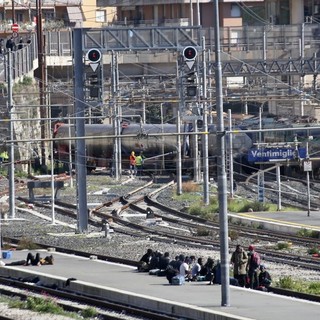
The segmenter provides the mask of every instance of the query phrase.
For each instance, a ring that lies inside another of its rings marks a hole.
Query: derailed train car
[[[121,129],[121,151],[123,164],[123,168],[128,168],[129,155],[133,150],[137,154],[142,151],[145,157],[144,167],[147,169],[158,169],[162,168],[167,171],[174,170],[176,165],[177,149],[177,126],[174,124],[148,124],[142,125],[134,123],[125,123]],[[87,124],[85,127],[85,140],[87,161],[88,167],[111,167],[114,159],[114,146],[115,142],[113,126],[104,124]],[[55,142],[55,159],[65,164],[68,164],[70,151],[74,155],[75,144],[74,135],[74,127],[66,124],[58,124],[55,129],[54,135],[57,139]],[[181,126],[182,166],[183,170],[192,170],[195,150],[201,151],[201,130],[196,139],[191,126]],[[252,147],[252,142],[249,136],[244,133],[240,133],[233,136],[233,152],[234,156],[245,153]],[[209,125],[208,146],[208,150],[210,166],[213,166],[219,153],[217,146],[216,127],[213,125]],[[193,147],[197,140],[199,144],[198,148]]]

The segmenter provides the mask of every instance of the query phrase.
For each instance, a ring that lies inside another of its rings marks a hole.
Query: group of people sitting
[[[215,284],[221,284],[221,265],[219,260],[215,260],[209,256],[204,263],[203,258],[197,258],[194,256],[186,256],[182,254],[171,260],[169,252],[162,253],[158,251],[154,251],[150,248],[141,258],[138,264],[138,272],[148,272],[152,275],[165,276],[171,285],[173,277],[180,277],[187,281],[208,281],[208,285]],[[231,262],[233,269],[233,277],[230,277],[230,284],[232,285],[261,290],[267,289],[271,284],[272,280],[270,275],[265,266],[260,264],[260,258],[257,260],[258,253],[255,254],[254,247],[250,246],[250,250],[247,254],[239,244],[231,257]]]
[[[138,264],[138,271],[143,272],[148,272],[152,275],[165,276],[170,283],[172,283],[172,279],[177,276],[181,277],[186,281],[209,281],[208,284],[221,283],[220,268],[220,263],[209,257],[205,263],[202,258],[195,259],[197,258],[194,256],[186,256],[181,254],[173,259],[170,258],[169,252],[162,253],[158,251],[153,251],[152,249],[148,249],[146,253],[143,255]]]

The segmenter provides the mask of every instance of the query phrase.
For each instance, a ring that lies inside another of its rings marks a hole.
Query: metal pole
[[[14,181],[15,169],[14,162],[15,164],[14,149],[14,122],[12,121],[13,107],[13,94],[12,89],[13,91],[12,70],[12,52],[8,50],[7,55],[7,60],[8,66],[7,64],[8,80],[8,96],[7,105],[10,118],[9,124],[10,140],[11,140],[10,145],[10,156],[9,179],[9,190],[10,194],[9,201],[9,206],[10,216],[13,220],[15,217],[15,185]]]
[[[114,64],[115,70],[115,84],[116,102],[116,116],[118,116],[117,127],[117,133],[118,137],[116,141],[117,141],[117,148],[118,154],[117,152],[118,160],[117,158],[118,166],[118,175],[119,179],[121,179],[122,171],[122,147],[121,134],[120,117],[122,117],[122,107],[120,103],[119,79],[118,56],[118,53],[116,53],[115,58],[115,66]]]
[[[194,1],[190,0],[190,26],[193,26],[193,2]]]
[[[195,135],[192,136],[193,144],[193,149],[194,161],[193,159],[194,167],[193,173],[194,175],[194,180],[195,182],[199,182],[199,154],[198,141],[198,137],[197,132],[198,134],[198,129],[197,120],[193,120],[193,128]],[[199,107],[199,106],[197,103],[197,111]]]
[[[311,200],[310,191],[310,174],[309,170],[306,171],[307,175],[307,206],[308,204],[307,214],[308,218],[310,215]],[[308,162],[309,160],[309,131],[308,134],[306,145],[306,158]]]
[[[54,154],[53,141],[52,139],[50,144],[51,148],[51,187],[52,205],[52,224],[55,224],[55,195],[54,178]]]
[[[265,199],[264,194],[264,175],[263,164],[260,164],[260,173],[258,179],[258,201],[264,203]],[[264,102],[259,108],[259,142],[260,144],[259,148],[262,148],[262,144],[261,146],[262,140],[262,117]]]
[[[12,0],[12,24],[16,23],[15,22],[15,0]]]
[[[301,54],[300,52],[301,58],[301,64],[302,70],[303,70],[305,55],[305,23],[302,23],[301,34]],[[301,107],[301,116],[305,116],[304,103],[303,95],[300,103]],[[302,76],[300,81],[302,85],[301,86],[303,91],[304,83],[304,77]]]
[[[84,106],[83,69],[83,50],[82,29],[75,28],[73,32],[74,60],[74,67],[75,107],[76,115],[81,118],[76,119],[76,128],[75,137],[85,137]],[[87,198],[86,162],[85,143],[85,139],[76,140],[76,170],[77,192],[78,225],[77,228],[78,233],[86,233],[88,230],[88,221]]]
[[[68,127],[69,143],[69,167],[70,183],[70,187],[73,188],[73,184],[72,167],[72,149],[71,132],[71,122],[70,118],[68,118],[68,122],[69,128]]]
[[[277,162],[276,167],[277,184],[278,188],[278,206],[277,210],[280,211],[282,210],[281,197],[281,183],[280,170],[280,166]]]
[[[208,121],[211,125],[213,122],[212,109],[212,103],[213,97],[212,99],[213,94],[212,89],[212,80],[211,82],[212,76],[211,78],[212,73],[211,69],[213,68],[208,68],[208,74],[209,82],[208,84],[209,94],[208,98],[210,102],[209,110],[209,117]],[[212,50],[208,49],[208,61],[211,61],[211,51]]]
[[[118,126],[117,109],[116,94],[117,90],[116,69],[116,57],[114,52],[112,51],[111,69],[112,81],[112,93],[111,91],[113,104],[112,106],[113,108],[113,121],[114,133],[117,137],[118,135]],[[118,157],[119,149],[118,138],[114,138],[114,149],[113,153],[112,166],[111,171],[114,167],[114,174],[117,182],[120,178],[119,155]]]
[[[143,86],[143,91],[142,100],[143,98],[142,105],[142,111],[143,109],[142,116],[142,123],[145,124],[146,122],[146,107],[145,98],[146,100],[145,92],[146,88],[145,90],[145,86]]]
[[[310,206],[311,206],[310,201],[311,203],[310,194],[310,174],[308,170],[307,173],[307,190],[308,206],[307,215],[309,218],[310,214],[310,209],[311,211]]]
[[[180,110],[178,110],[177,113],[177,134],[178,132],[177,139],[177,147],[178,151],[177,162],[177,195],[181,195],[182,193],[182,183],[181,164],[182,160],[181,153],[181,139],[180,132],[181,134],[180,117]]]
[[[199,0],[197,0],[197,25],[200,26],[201,25],[200,16],[200,9]]]
[[[161,169],[164,170],[165,168],[165,164],[164,147],[164,136],[162,136],[162,147],[161,145],[162,153],[162,160]],[[161,124],[161,131],[162,135],[164,133],[164,129],[163,114],[163,105],[161,102],[160,106],[160,110]]]
[[[208,134],[204,134],[202,137],[202,143],[203,165],[203,185],[204,201],[203,199],[205,205],[209,205],[210,201],[210,195],[209,176],[210,168],[209,170],[208,147]],[[202,86],[203,92],[203,132],[208,132],[208,119],[207,96],[207,68],[206,59],[205,40],[205,36],[202,39],[202,46],[203,80]]]
[[[229,167],[230,171],[229,171],[230,189],[230,196],[233,200],[234,195],[234,191],[233,184],[234,186],[233,173],[233,136],[232,132],[229,136]],[[231,109],[228,109],[229,125],[230,130],[232,130],[232,120]]]
[[[45,166],[46,160],[46,148],[44,140],[46,137],[46,129],[45,131],[46,126],[45,119],[48,117],[47,112],[47,106],[45,96],[45,85],[46,87],[45,80],[45,68],[44,41],[42,23],[42,3],[40,0],[36,0],[37,24],[37,35],[38,47],[39,79],[39,83],[40,105],[41,105],[40,110],[40,117],[42,118],[41,123],[41,162],[42,166]]]
[[[221,306],[230,306],[230,295],[229,272],[229,259],[228,236],[228,225],[227,202],[227,185],[225,161],[225,135],[224,131],[223,108],[222,79],[222,68],[221,63],[219,19],[219,7],[218,0],[214,0],[215,29],[215,53],[216,69],[215,73],[216,77],[216,105],[218,121],[217,122],[217,148],[220,152],[218,159],[218,189],[219,211],[220,239],[221,272]]]
[[[177,153],[178,151],[177,158],[177,195],[181,195],[182,193],[182,173],[181,164],[182,160],[181,153],[181,135],[180,137],[181,130],[180,119],[181,115],[181,111],[182,111],[184,107],[184,103],[183,80],[183,74],[182,70],[180,73],[180,68],[182,68],[178,62],[177,65],[177,72],[178,86],[180,101],[177,112]]]

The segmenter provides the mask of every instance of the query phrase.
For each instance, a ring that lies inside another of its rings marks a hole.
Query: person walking
[[[247,253],[243,250],[242,246],[238,244],[235,250],[232,254],[231,259],[231,263],[233,266],[233,274],[234,278],[238,280],[239,286],[244,287],[246,283],[247,272],[246,268],[247,268],[248,261],[248,257]]]
[[[135,153],[136,152],[132,151],[129,158],[130,166],[129,164],[130,168],[130,175],[136,175],[137,173],[136,162],[136,158]]]

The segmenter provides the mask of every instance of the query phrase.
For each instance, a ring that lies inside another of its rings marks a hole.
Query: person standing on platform
[[[130,175],[136,175],[137,173],[136,162],[136,158],[135,153],[136,152],[132,151],[129,158],[130,166]]]
[[[255,247],[251,244],[248,248],[249,251],[248,256],[248,262],[247,267],[249,282],[249,288],[254,289],[258,287],[259,287],[259,278],[258,276],[260,263],[261,259],[259,254],[255,251]]]
[[[243,250],[242,246],[238,244],[236,247],[236,249],[232,254],[231,259],[231,263],[233,266],[233,270],[234,278],[238,280],[239,286],[244,287],[246,283],[247,272],[246,270],[248,262],[248,257],[247,253]]]

